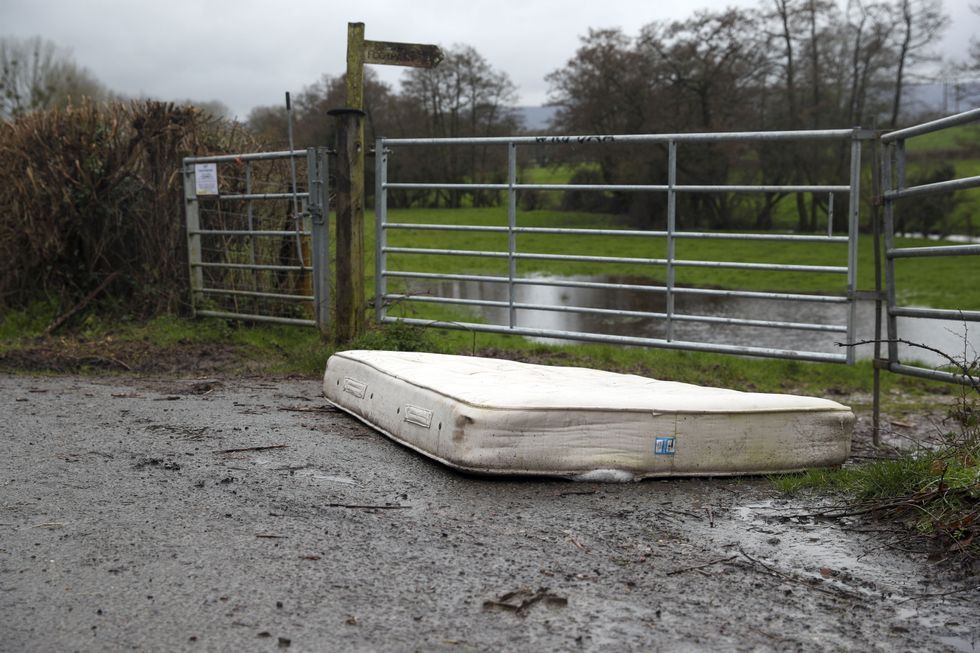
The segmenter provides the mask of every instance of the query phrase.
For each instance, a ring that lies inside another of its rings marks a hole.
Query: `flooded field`
[[[806,301],[794,301],[678,294],[675,298],[674,312],[690,316],[729,317],[746,319],[842,326],[847,324],[848,305]],[[845,333],[810,330],[741,326],[683,320],[673,320],[673,339],[718,344],[746,345],[839,354],[844,350],[837,344],[847,341]],[[662,313],[666,311],[665,293],[630,289],[598,289],[549,285],[554,277],[540,277],[542,283],[515,285],[515,301],[520,303]],[[666,320],[655,318],[614,316],[547,310],[520,309],[516,314],[519,326],[552,330],[642,337],[663,339],[667,337]],[[898,319],[899,337],[960,357],[974,358],[980,350],[980,325],[903,317]],[[411,284],[410,292],[437,296],[507,302],[508,285],[504,283],[465,281],[428,281]],[[872,340],[874,331],[874,302],[860,301],[856,313],[856,341]],[[928,365],[940,365],[948,362],[933,352],[901,343],[898,354],[906,361],[917,360]],[[508,309],[497,307],[466,307],[490,323],[508,324]],[[637,284],[636,280],[601,277],[573,277],[574,281]],[[857,347],[857,358],[870,359],[874,348],[869,344]]]

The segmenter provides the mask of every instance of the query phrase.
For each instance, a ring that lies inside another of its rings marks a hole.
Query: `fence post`
[[[673,321],[675,297],[674,289],[675,283],[676,233],[676,192],[675,188],[677,176],[677,141],[671,139],[668,143],[668,173],[667,238],[666,293],[666,341],[673,341]]]
[[[375,210],[375,310],[377,323],[381,324],[385,317],[385,296],[387,292],[387,282],[386,278],[387,264],[385,249],[387,245],[387,235],[386,231],[387,217],[387,170],[388,156],[383,138],[376,141],[375,152],[376,161],[375,196],[374,202]]]
[[[203,296],[202,291],[204,286],[203,277],[203,270],[199,265],[202,261],[202,251],[200,229],[199,204],[196,189],[195,169],[193,165],[184,163],[183,169],[184,187],[184,200],[187,235],[190,288],[190,296],[192,315],[196,316],[198,305]]]
[[[517,247],[516,236],[517,220],[516,216],[517,206],[517,193],[515,188],[517,181],[517,144],[511,141],[508,145],[508,279],[509,325],[512,330],[516,325],[515,295],[516,261],[515,255]]]
[[[338,109],[327,112],[337,120],[336,220],[336,256],[335,271],[336,287],[333,337],[337,343],[348,342],[364,332],[364,165],[362,135],[364,111],[356,109]]]
[[[857,297],[858,279],[857,275],[859,240],[860,214],[860,190],[862,151],[861,131],[860,127],[855,127],[851,140],[848,216],[848,255],[847,294],[849,301],[847,324],[847,340],[846,363],[851,366],[855,361],[856,351],[853,345],[856,341]]]
[[[883,172],[881,157],[882,143],[876,130],[876,136],[872,143],[871,181],[872,187],[871,217],[872,221],[875,282],[875,308],[873,334],[873,386],[872,437],[874,446],[880,446],[881,351],[882,305],[882,293],[881,216],[880,206],[882,202]]]
[[[311,216],[314,317],[321,335],[328,335],[330,328],[330,293],[329,220],[328,158],[326,148],[319,147],[307,149],[308,188],[309,192],[308,210]]]

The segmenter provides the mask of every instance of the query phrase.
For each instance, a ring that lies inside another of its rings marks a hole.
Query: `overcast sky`
[[[71,51],[75,59],[112,90],[131,96],[148,96],[161,99],[220,100],[241,118],[254,106],[282,103],[285,90],[295,94],[325,73],[340,75],[345,67],[346,23],[353,21],[365,22],[367,39],[441,44],[445,47],[459,42],[474,46],[497,70],[505,71],[518,86],[521,105],[542,105],[548,97],[545,76],[571,58],[588,28],[619,27],[632,36],[652,20],[686,18],[697,8],[755,7],[759,0],[692,0],[688,2],[652,2],[648,0],[462,0],[293,0],[289,2],[262,0],[0,0],[0,35],[22,37],[40,35]],[[972,34],[980,33],[980,18],[967,9],[971,0],[945,0],[945,7],[953,20],[942,46],[948,57],[963,58]],[[400,77],[400,69],[376,66],[383,79],[395,83]]]

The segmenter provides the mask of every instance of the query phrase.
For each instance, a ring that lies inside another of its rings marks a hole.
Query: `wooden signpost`
[[[337,140],[336,211],[336,299],[333,334],[336,342],[348,342],[363,333],[365,320],[364,219],[364,113],[363,68],[365,64],[375,64],[430,68],[436,66],[443,58],[442,50],[433,45],[372,41],[364,39],[364,23],[348,23],[348,34],[346,93],[347,108],[328,112],[338,120]]]

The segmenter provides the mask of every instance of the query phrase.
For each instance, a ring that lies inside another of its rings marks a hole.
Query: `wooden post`
[[[363,68],[365,61],[365,41],[364,37],[365,28],[363,23],[348,23],[348,30],[347,68],[346,73],[346,94],[347,108],[364,110],[363,95]]]
[[[364,39],[365,29],[363,23],[348,23],[348,36],[346,91],[347,107],[328,112],[338,120],[337,138],[336,207],[337,218],[336,237],[336,308],[334,316],[334,340],[339,343],[348,342],[363,333],[366,307],[364,294],[365,278],[363,253],[364,211],[364,111],[363,68],[366,63],[373,64],[425,67],[434,67],[444,58],[438,47],[432,45],[369,41]]]
[[[338,120],[337,138],[336,201],[336,260],[335,264],[336,298],[333,333],[335,342],[340,343],[348,342],[363,333],[365,317],[364,276],[364,203],[363,145],[362,137],[364,112],[356,109],[339,109],[328,112]]]

